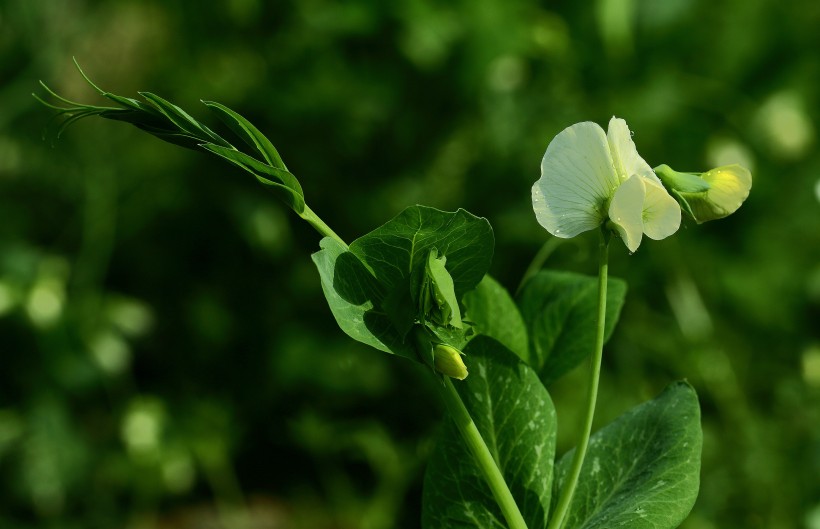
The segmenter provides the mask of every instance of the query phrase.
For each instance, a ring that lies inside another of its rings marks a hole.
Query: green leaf
[[[453,287],[456,299],[460,300],[466,292],[473,289],[479,282],[488,269],[492,258],[494,243],[493,231],[487,220],[477,217],[462,209],[455,212],[444,212],[434,208],[417,205],[407,208],[387,223],[353,242],[349,248],[373,273],[388,294],[390,303],[383,305],[399,328],[416,319],[419,297],[424,278],[424,269],[429,252],[435,248],[440,256],[446,256],[446,268],[453,280]]]
[[[383,299],[384,295],[375,278],[354,255],[347,251],[341,243],[330,237],[324,237],[320,243],[321,250],[313,254],[312,258],[319,271],[323,291],[333,315],[341,329],[353,339],[382,351],[399,355],[414,360],[418,360],[413,343],[405,342],[395,329],[387,316],[377,308],[374,302]]]
[[[418,360],[409,332],[418,322],[418,300],[429,252],[434,248],[446,258],[446,270],[453,280],[453,290],[457,299],[476,286],[488,268],[492,257],[493,241],[492,229],[486,219],[476,217],[463,210],[450,213],[423,206],[411,206],[382,226],[354,241],[346,253],[341,244],[331,244],[326,238],[322,242],[322,249],[312,256],[321,274],[323,290],[338,324],[351,337],[378,349]],[[449,337],[448,343],[457,347],[464,341]]]
[[[295,176],[285,170],[266,165],[248,155],[233,148],[227,148],[209,143],[199,145],[204,149],[209,151],[219,156],[233,164],[253,174],[259,182],[274,187],[282,200],[298,213],[302,213],[306,207],[301,187]]]
[[[463,301],[466,308],[466,317],[473,325],[475,331],[480,334],[494,338],[516,354],[525,362],[530,363],[530,357],[527,330],[523,319],[515,303],[505,288],[489,275],[485,275],[476,288],[465,295]]]
[[[480,336],[472,340],[464,351],[469,377],[455,385],[501,471],[529,528],[545,528],[550,504],[556,429],[556,414],[550,397],[533,370],[500,343],[488,337]],[[422,527],[426,529],[461,528],[507,528],[504,519],[483,476],[465,445],[455,424],[448,417],[437,438],[437,444],[426,471],[423,492]]]
[[[593,351],[595,344],[596,321],[598,294],[598,278],[573,273],[544,270],[532,277],[525,285],[517,301],[530,335],[530,363],[539,373],[545,384],[553,382],[576,366]],[[605,342],[611,336],[620,314],[626,291],[626,283],[622,280],[610,277],[608,281],[605,329]]]
[[[268,164],[279,169],[288,170],[276,149],[266,136],[259,131],[253,124],[236,112],[218,103],[210,101],[203,101],[203,103],[217,115],[227,126],[249,146],[259,152]]]
[[[211,142],[227,147],[231,147],[229,143],[214,133],[206,126],[197,121],[184,110],[155,94],[148,92],[138,92],[144,98],[158,111],[166,117],[175,125],[182,130],[193,136],[206,140],[206,137]]]
[[[678,527],[692,509],[698,493],[702,442],[699,404],[694,390],[687,382],[678,382],[667,387],[664,392],[653,400],[637,406],[592,436],[567,518],[565,529],[609,529],[615,527],[627,527],[631,529],[670,529]],[[559,491],[570,468],[573,450],[560,458],[556,468],[554,491]]]

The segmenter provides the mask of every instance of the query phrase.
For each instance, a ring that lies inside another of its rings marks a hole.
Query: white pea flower
[[[622,119],[614,117],[610,120],[607,133],[596,123],[586,122],[575,124],[563,130],[550,143],[541,162],[541,177],[532,188],[533,206],[538,222],[556,237],[571,238],[583,232],[597,228],[609,220],[631,253],[636,251],[644,234],[655,241],[666,238],[678,230],[681,220],[681,207],[669,194],[652,169],[638,154],[626,122]]]

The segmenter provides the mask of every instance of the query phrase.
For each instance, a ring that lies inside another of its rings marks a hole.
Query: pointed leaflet
[[[541,271],[526,283],[517,301],[530,335],[530,364],[538,372],[545,384],[551,383],[572,369],[592,352],[594,347],[598,293],[598,282],[597,278],[567,272]],[[626,282],[610,277],[608,281],[605,332],[605,341],[611,336],[619,316],[626,292]]]
[[[261,154],[268,164],[274,167],[285,170],[287,169],[278,152],[270,141],[251,123],[239,114],[221,104],[210,101],[202,101],[210,109],[236,134],[249,146],[255,149]]]
[[[301,186],[295,176],[286,170],[269,166],[233,148],[226,148],[208,142],[199,146],[213,153],[256,176],[257,180],[266,185],[273,186],[282,200],[297,213],[301,214],[306,208]]]
[[[434,248],[446,258],[446,269],[452,278],[454,291],[457,301],[478,283],[490,265],[494,241],[491,227],[486,219],[476,217],[465,211],[447,212],[423,206],[411,206],[387,223],[353,242],[347,252],[339,244],[323,239],[321,250],[312,256],[319,269],[325,294],[337,322],[346,333],[355,339],[381,350],[415,359],[414,349],[407,334],[416,321],[418,310],[418,297],[429,252]]]
[[[473,339],[465,350],[464,360],[471,375],[455,385],[504,476],[528,526],[532,528],[544,528],[546,524],[550,502],[556,429],[555,411],[548,393],[540,382],[536,373],[502,345],[491,338],[480,336]],[[423,529],[469,528],[484,529],[508,527],[484,478],[464,444],[459,431],[448,416],[437,438],[437,444],[428,466],[424,481],[422,525]]]
[[[691,510],[698,493],[702,442],[699,404],[694,390],[687,382],[678,382],[667,387],[664,392],[653,400],[637,406],[592,436],[576,490],[563,529],[609,529],[615,527],[628,527],[632,529],[672,529],[678,527]],[[554,491],[559,491],[570,468],[573,450],[558,461],[555,471]]]
[[[206,126],[200,123],[182,109],[159,96],[149,92],[140,92],[140,95],[146,99],[153,107],[165,116],[179,128],[192,135],[204,139],[208,139],[212,142],[230,148],[230,144],[214,133]]]
[[[527,328],[517,306],[504,287],[489,275],[485,275],[476,288],[465,295],[463,300],[466,307],[466,319],[472,323],[476,333],[491,337],[500,342],[527,363],[530,361]]]

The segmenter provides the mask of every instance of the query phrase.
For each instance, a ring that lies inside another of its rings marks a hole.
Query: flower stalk
[[[560,529],[565,526],[566,518],[581,471],[590,439],[599,385],[605,329],[608,267],[608,245],[611,231],[604,226],[600,230],[598,285],[598,302],[596,324],[596,341],[590,368],[588,393],[583,428],[571,464],[570,470],[562,490],[555,510],[552,514],[548,529]]]

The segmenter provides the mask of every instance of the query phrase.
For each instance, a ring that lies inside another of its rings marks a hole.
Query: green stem
[[[510,529],[528,529],[525,522],[501,472],[450,378],[445,376],[442,394],[452,417],[475,461],[482,472],[507,522]]]
[[[305,204],[304,211],[298,215],[306,221],[318,231],[322,235],[331,237],[343,245],[346,250],[348,247],[344,240],[340,237],[314,212]]]
[[[586,453],[591,433],[599,383],[604,339],[608,264],[608,235],[602,228],[599,246],[599,264],[598,305],[596,326],[597,330],[594,354],[591,367],[587,400],[587,406],[583,429],[572,460],[570,471],[547,529],[561,529],[564,525],[566,516],[577,484]]]
[[[521,280],[515,292],[516,297],[521,290],[528,280],[538,273],[548,258],[565,240],[554,237],[550,237],[541,247],[531,262],[523,275]]]

